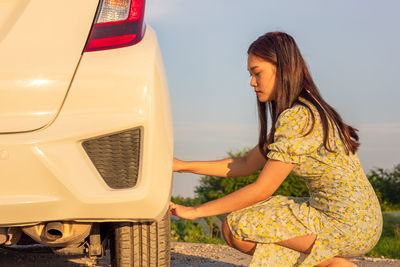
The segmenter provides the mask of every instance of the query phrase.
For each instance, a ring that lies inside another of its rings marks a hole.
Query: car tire
[[[121,267],[152,266],[159,267],[163,266],[170,267],[170,216],[169,209],[160,222],[131,222],[115,223],[110,237],[110,244],[111,266],[114,267]]]

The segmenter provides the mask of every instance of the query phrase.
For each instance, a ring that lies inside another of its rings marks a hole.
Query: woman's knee
[[[247,241],[236,239],[231,232],[228,225],[227,219],[226,218],[223,222],[222,227],[222,231],[224,238],[229,246],[249,255],[253,255],[256,247],[256,243],[251,241]]]
[[[228,244],[229,246],[233,246],[232,245],[231,239],[232,235],[229,228],[227,220],[227,218],[225,218],[222,224],[222,233],[225,240]]]

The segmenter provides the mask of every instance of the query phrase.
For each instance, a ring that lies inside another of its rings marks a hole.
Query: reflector
[[[101,23],[117,21],[123,20],[127,19],[129,14],[130,0],[105,0],[102,7],[99,18],[97,22],[97,23]]]

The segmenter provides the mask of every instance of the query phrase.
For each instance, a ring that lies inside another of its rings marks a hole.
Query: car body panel
[[[83,1],[77,0],[1,0],[0,5],[0,104],[1,109],[0,116],[0,133],[23,132],[36,130],[50,123],[58,112],[61,107],[82,53],[95,16],[99,0],[87,0]]]
[[[79,221],[108,221],[160,219],[168,209],[172,183],[173,142],[172,121],[168,89],[160,52],[155,33],[148,25],[143,40],[134,46],[104,51],[84,53],[82,57],[62,108],[52,123],[36,131],[25,133],[0,135],[0,164],[2,184],[2,193],[0,197],[0,226],[12,226],[32,224],[44,221],[74,220]],[[111,189],[104,182],[82,146],[82,142],[91,138],[138,127],[143,131],[139,178],[135,187],[128,189]]]

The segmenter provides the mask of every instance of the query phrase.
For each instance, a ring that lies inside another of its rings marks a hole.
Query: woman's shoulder
[[[295,103],[293,106],[283,111],[279,117],[299,117],[307,115],[309,115],[310,111],[309,110],[306,106],[299,103]]]
[[[279,116],[277,122],[279,124],[290,122],[297,124],[298,122],[302,122],[303,123],[313,119],[311,118],[314,117],[314,120],[318,120],[319,117],[316,108],[308,101],[303,98],[299,98],[299,101],[298,101],[291,107],[283,111]]]
[[[280,114],[276,123],[273,143],[268,145],[268,149],[270,150],[268,157],[273,159],[282,160],[286,162],[297,163],[305,161],[307,159],[307,155],[316,150],[323,142],[322,136],[317,119],[317,115],[314,115],[313,107],[304,103],[299,103],[297,102],[291,107],[285,110]],[[313,122],[313,116],[314,118],[314,125]]]

